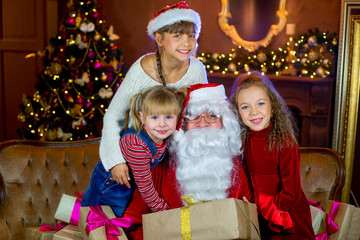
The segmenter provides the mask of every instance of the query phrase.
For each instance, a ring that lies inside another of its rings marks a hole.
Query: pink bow
[[[96,206],[94,207],[90,207],[91,210],[89,212],[86,221],[88,223],[85,229],[87,236],[93,230],[104,225],[106,234],[108,240],[114,240],[119,239],[116,237],[120,235],[120,233],[118,227],[122,227],[126,228],[130,227],[134,219],[132,218],[117,218],[107,219],[107,217],[103,211],[102,210],[100,206]]]
[[[329,235],[336,233],[339,230],[338,227],[334,221],[336,215],[340,204],[338,203],[340,202],[334,202],[331,210],[330,217],[326,212],[325,215],[325,230],[324,232],[317,235],[316,234],[315,240],[327,240]],[[312,200],[308,199],[309,204],[322,210],[323,210],[320,205],[320,202],[316,202]]]
[[[66,226],[68,225],[68,224],[64,222],[61,222],[56,226],[55,227],[47,224],[43,224],[40,228],[39,231],[43,232],[48,231],[58,231],[62,229]]]

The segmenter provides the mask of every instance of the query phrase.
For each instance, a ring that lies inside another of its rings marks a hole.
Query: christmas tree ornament
[[[101,34],[100,34],[96,31],[95,35],[94,36],[94,40],[99,41],[101,38]]]
[[[110,41],[114,41],[119,39],[120,37],[112,32],[114,31],[113,25],[111,25],[108,30],[107,33],[108,36]]]
[[[303,57],[302,59],[301,57],[300,63],[302,64],[306,64],[308,61],[309,60],[305,57]]]
[[[102,82],[106,82],[108,78],[108,77],[104,72],[101,76],[101,80]]]
[[[80,25],[81,25],[82,19],[80,16],[79,16],[78,15],[75,19],[75,25],[78,29]]]
[[[267,69],[266,66],[261,67],[261,70],[260,71],[264,73],[267,73]]]
[[[310,46],[313,46],[317,44],[317,40],[316,36],[311,36],[307,39],[309,40],[307,41]]]
[[[279,68],[282,66],[282,65],[281,61],[277,61],[275,64],[276,67]]]
[[[328,65],[329,63],[329,59],[323,59],[322,61],[323,65]]]
[[[83,22],[80,26],[80,30],[83,32],[93,32],[95,29],[95,24],[91,22],[87,23]]]
[[[300,75],[307,75],[308,74],[308,70],[304,69],[301,69],[300,73],[302,74]]]
[[[214,71],[217,71],[221,68],[217,65],[214,65],[213,68]]]
[[[316,74],[320,76],[323,76],[325,71],[324,70],[321,66],[316,69]]]
[[[233,72],[236,71],[236,64],[232,62],[227,66],[227,67],[229,71]]]
[[[318,57],[319,57],[317,52],[313,50],[311,50],[308,55],[308,57],[310,61],[314,61],[318,59]]]
[[[213,60],[217,60],[220,55],[219,53],[213,53],[211,56]]]
[[[113,95],[113,90],[110,88],[106,88],[102,87],[99,91],[99,93],[98,93],[101,98],[103,99],[107,99],[112,97]]]
[[[93,65],[94,68],[97,69],[101,67],[102,65],[100,61],[98,60],[96,60],[96,61]]]
[[[51,64],[50,68],[52,73],[58,75],[62,72],[62,67],[59,63],[55,62],[56,63]]]
[[[267,57],[265,53],[263,52],[259,52],[256,57],[257,60],[261,63],[265,62],[266,60],[267,62]]]

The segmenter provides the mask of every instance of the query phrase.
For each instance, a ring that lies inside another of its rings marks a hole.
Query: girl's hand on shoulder
[[[126,185],[129,188],[131,188],[129,181],[130,179],[129,173],[129,169],[126,163],[122,163],[115,166],[111,169],[111,173],[114,181],[115,180],[118,183],[122,185]]]

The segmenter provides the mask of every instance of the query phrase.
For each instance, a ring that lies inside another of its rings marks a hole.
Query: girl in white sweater
[[[150,87],[158,85],[164,85],[174,88],[201,83],[208,83],[205,67],[193,54],[196,49],[197,41],[201,28],[201,20],[199,14],[195,11],[189,8],[186,2],[181,2],[170,6],[167,6],[156,13],[150,21],[147,27],[148,35],[154,40],[156,52],[142,55],[131,67],[127,73],[125,78],[114,96],[104,117],[104,122],[100,147],[100,157],[103,165],[106,171],[111,171],[114,180],[120,184],[124,184],[130,188],[128,167],[122,155],[119,144],[121,131],[132,125],[126,126],[126,113],[129,109],[129,99],[136,93],[140,91],[144,91]],[[131,125],[131,120],[128,121]]]

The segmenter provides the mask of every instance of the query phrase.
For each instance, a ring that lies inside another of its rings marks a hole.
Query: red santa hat
[[[211,101],[217,100],[226,101],[227,99],[224,86],[212,83],[209,83],[205,84],[196,84],[191,86],[188,91],[187,94],[186,98],[183,104],[181,118],[180,116],[179,122],[177,126],[177,131],[181,128],[183,121],[183,120],[185,113],[185,107],[189,104],[200,101],[206,102]]]
[[[155,32],[165,26],[174,24],[175,23],[183,21],[191,22],[195,24],[195,38],[198,39],[201,29],[201,19],[199,14],[195,11],[189,8],[186,2],[187,1],[183,1],[173,5],[167,6],[158,11],[153,17],[148,24],[147,29],[148,34],[153,40]]]

